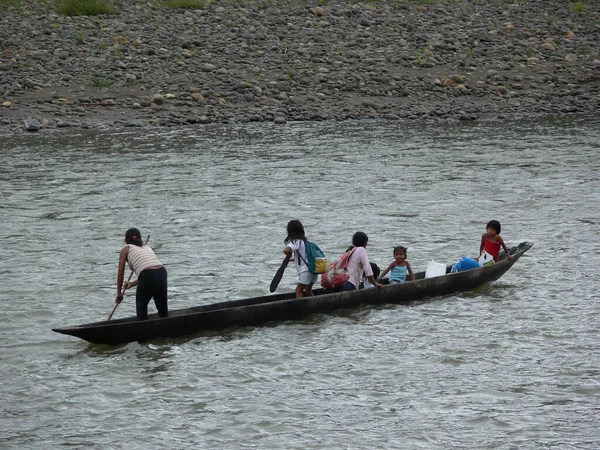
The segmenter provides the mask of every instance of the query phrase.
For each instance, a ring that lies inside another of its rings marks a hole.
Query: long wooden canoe
[[[345,308],[350,308],[365,304],[404,304],[429,297],[444,296],[458,292],[471,290],[483,284],[498,280],[534,244],[525,242],[510,250],[512,259],[504,258],[492,265],[458,273],[450,273],[451,265],[447,265],[447,275],[424,279],[425,272],[416,273],[414,281],[388,285],[381,289],[372,288],[346,292],[334,292],[321,289],[314,290],[316,296],[296,299],[294,292],[224,302],[170,311],[169,317],[160,319],[156,314],[150,315],[148,320],[140,321],[134,316],[121,319],[91,323],[75,326],[52,329],[56,332],[77,337],[93,343],[113,345],[136,341],[144,341],[161,337],[166,338],[183,336],[206,330],[220,330],[234,326],[255,326],[274,321],[293,320],[314,313],[324,313]]]

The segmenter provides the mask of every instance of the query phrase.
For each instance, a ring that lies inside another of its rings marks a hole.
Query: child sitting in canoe
[[[407,248],[403,246],[398,246],[393,249],[394,262],[393,260],[380,276],[379,281],[390,271],[390,278],[389,276],[390,283],[401,283],[406,282],[407,274],[410,280],[414,280],[414,275],[411,267],[408,261],[406,260],[407,256]]]
[[[490,220],[486,227],[486,233],[483,234],[481,238],[480,249],[480,257],[484,251],[491,255],[496,263],[498,260],[500,248],[501,246],[504,250],[508,259],[512,259],[509,253],[509,250],[500,235],[501,229],[501,224],[496,220]]]
[[[373,277],[378,281],[381,271],[378,265],[370,261],[370,265],[373,273]],[[377,287],[371,282],[371,280],[367,277],[363,276],[363,287],[364,289]]]

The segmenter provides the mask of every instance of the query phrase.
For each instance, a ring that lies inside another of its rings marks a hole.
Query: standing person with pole
[[[141,240],[141,234],[137,228],[132,228],[126,231],[125,240],[126,246],[120,251],[117,279],[117,294],[115,300],[115,307],[122,302],[124,290],[137,285],[136,296],[136,314],[139,320],[146,320],[148,316],[148,302],[153,298],[160,317],[168,317],[167,288],[167,271],[158,259],[152,249]],[[139,278],[132,282],[124,280],[125,262],[128,262],[130,267]]]

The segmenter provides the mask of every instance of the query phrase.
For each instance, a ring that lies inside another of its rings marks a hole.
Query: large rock
[[[24,128],[25,130],[30,132],[34,132],[39,130],[41,126],[40,122],[37,119],[33,118],[28,118],[24,120]]]
[[[151,99],[151,103],[153,103],[157,105],[161,105],[165,103],[165,97],[160,94],[154,94]]]
[[[572,53],[565,55],[565,60],[569,62],[576,62],[578,59],[577,55]]]
[[[318,6],[311,8],[310,11],[314,16],[320,17],[324,15],[324,10],[322,7]]]

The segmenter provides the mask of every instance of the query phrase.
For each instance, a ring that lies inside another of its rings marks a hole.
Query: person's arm
[[[411,281],[415,279],[412,269],[410,265],[407,260],[407,267],[409,275],[409,278]]]
[[[373,285],[379,289],[383,288],[383,285],[379,283],[377,279],[372,275],[368,276],[367,277],[367,278]]]
[[[295,240],[289,242],[285,248],[283,249],[283,253],[290,257],[290,261],[294,260],[293,255],[294,251],[298,251],[300,245],[299,241]]]
[[[378,282],[392,269],[395,263],[395,261],[391,263],[390,263],[386,269],[380,275],[377,279]]]
[[[360,259],[360,264],[362,264],[364,275],[373,285],[379,289],[380,289],[384,286],[379,283],[377,279],[375,279],[366,250],[365,251],[363,247],[363,251],[360,251],[359,257]]]
[[[137,279],[132,282],[128,281],[125,281],[123,284],[123,292],[127,289],[129,289],[138,285],[139,284],[139,280]]]
[[[124,247],[120,252],[118,269],[117,280],[117,294],[115,299],[115,303],[120,303],[123,299],[123,295],[121,289],[122,285],[123,285],[125,266],[129,250],[129,247]]]
[[[509,260],[513,258],[511,256],[508,248],[501,237],[498,238],[500,239],[499,241],[506,254],[506,255]]]
[[[482,234],[480,246],[479,253],[480,256],[481,254],[484,249],[485,238],[486,234]]]

